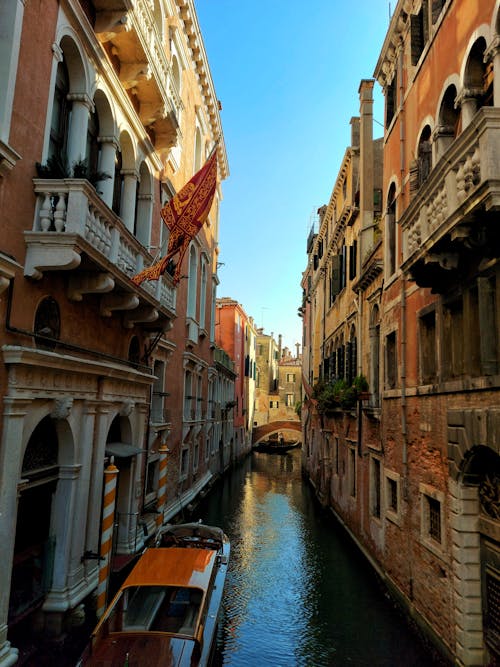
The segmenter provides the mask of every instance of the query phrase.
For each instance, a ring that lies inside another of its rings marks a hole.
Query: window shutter
[[[340,292],[341,286],[341,269],[342,257],[339,255],[334,255],[332,258],[331,286],[332,303],[337,294]]]
[[[424,47],[423,30],[422,10],[417,15],[410,15],[411,50],[411,62],[413,66],[417,64]]]

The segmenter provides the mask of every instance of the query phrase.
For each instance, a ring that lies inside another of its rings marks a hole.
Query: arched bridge
[[[297,420],[281,421],[275,421],[259,426],[253,428],[252,439],[252,444],[256,444],[260,441],[267,438],[272,434],[280,432],[291,431],[297,432],[301,438],[302,432],[301,422]]]

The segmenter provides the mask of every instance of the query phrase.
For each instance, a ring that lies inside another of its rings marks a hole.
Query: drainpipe
[[[406,277],[404,273],[401,276],[401,427],[402,443],[403,487],[403,496],[405,500],[409,499],[408,481],[407,440],[407,417],[406,394],[406,347],[407,343],[406,338]],[[403,99],[404,95],[403,78],[403,61],[402,52],[400,48],[398,56],[399,103],[400,143],[400,168],[401,190],[401,198],[402,198],[405,167],[405,129]]]
[[[407,449],[408,445],[407,438],[407,415],[406,392],[406,350],[407,346],[406,335],[406,315],[407,311],[406,304],[406,276],[403,274],[401,278],[401,418],[402,452],[403,474],[403,496],[406,501],[409,497],[408,484],[408,472]]]

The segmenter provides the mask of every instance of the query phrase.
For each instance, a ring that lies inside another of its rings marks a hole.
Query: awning
[[[105,450],[105,454],[108,456],[113,456],[117,458],[129,458],[138,454],[145,451],[133,445],[119,442],[112,443],[106,443]]]

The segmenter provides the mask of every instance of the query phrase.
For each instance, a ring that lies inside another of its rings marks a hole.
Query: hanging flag
[[[207,218],[211,208],[217,182],[217,153],[215,147],[203,166],[161,210],[161,216],[170,233],[166,255],[161,260],[132,277],[132,283],[139,285],[146,280],[158,280],[165,271],[170,260],[178,253],[178,257],[173,278],[174,285],[179,283],[182,259],[191,241],[202,227]]]

